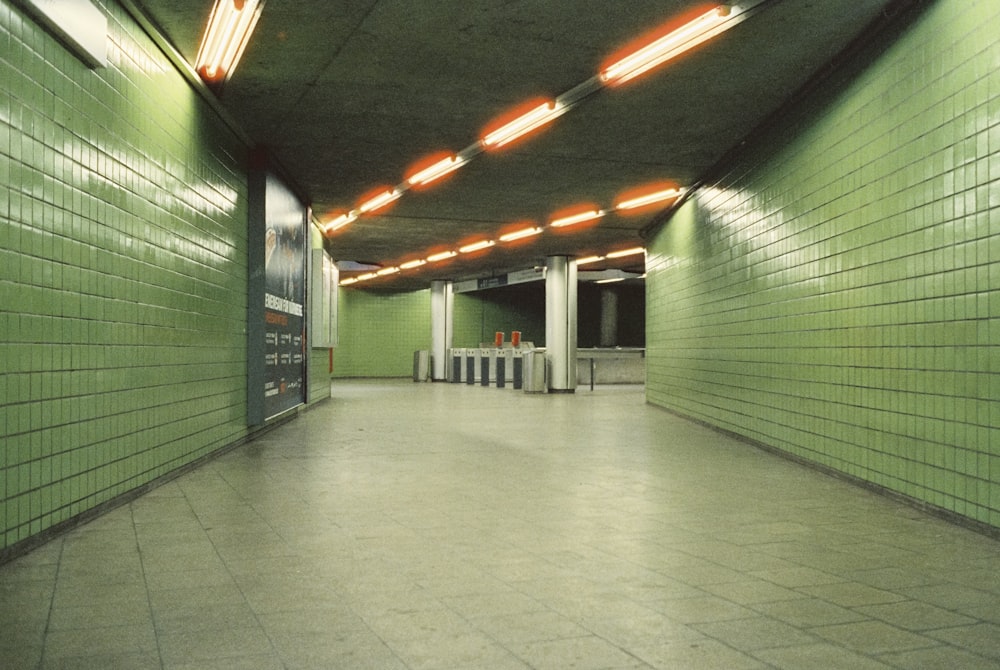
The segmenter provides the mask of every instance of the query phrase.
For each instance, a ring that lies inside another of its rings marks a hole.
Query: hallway
[[[600,387],[571,396],[540,396],[460,385],[337,381],[331,399],[264,436],[0,568],[0,668],[328,669],[335,668],[423,669],[848,668],[1000,668],[1000,543],[800,466],[646,405],[641,387]]]

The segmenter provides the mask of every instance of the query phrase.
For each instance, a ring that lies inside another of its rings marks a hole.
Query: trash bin
[[[419,350],[414,352],[413,361],[413,382],[423,382],[427,381],[429,377],[430,361],[430,352],[427,350]]]
[[[523,390],[527,393],[547,393],[546,361],[544,349],[532,349],[534,350],[525,351],[523,357],[523,371],[524,375],[523,386]]]

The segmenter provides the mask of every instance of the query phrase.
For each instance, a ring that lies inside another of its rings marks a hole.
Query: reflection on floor
[[[1000,668],[1000,543],[755,449],[645,404],[641,387],[600,388],[571,395],[543,396],[443,384],[336,382],[334,398],[268,435],[0,568],[0,668],[330,669],[335,668],[611,668]]]

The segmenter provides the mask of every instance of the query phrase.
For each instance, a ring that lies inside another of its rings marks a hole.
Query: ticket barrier
[[[492,381],[496,379],[497,361],[497,349],[490,347],[483,347],[479,348],[480,364],[479,368],[480,372],[480,386],[489,387]]]
[[[464,380],[465,368],[464,364],[465,348],[453,348],[449,350],[449,363],[447,367],[447,378],[450,383],[462,383]]]
[[[466,348],[466,374],[465,383],[468,385],[473,385],[481,378],[480,366],[481,356],[479,348]]]

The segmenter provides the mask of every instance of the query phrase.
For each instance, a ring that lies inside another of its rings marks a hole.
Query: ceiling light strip
[[[568,110],[567,106],[557,101],[550,101],[541,104],[526,113],[495,130],[486,134],[481,140],[482,145],[489,148],[497,148],[505,145],[552,121],[560,116]]]
[[[456,170],[463,165],[464,165],[467,159],[453,155],[441,160],[409,177],[406,182],[411,186],[426,185]]]
[[[483,240],[460,247],[458,251],[465,254],[483,250],[492,247],[497,243],[493,240]]]
[[[599,76],[604,83],[619,84],[631,80],[711,38],[720,31],[712,30],[728,19],[733,9],[725,4],[714,8],[690,22],[628,55],[602,70]]]
[[[402,194],[402,190],[398,189],[391,189],[373,197],[359,206],[357,211],[362,214],[373,212],[386,206],[399,198]]]
[[[601,218],[607,213],[603,210],[599,209],[589,211],[564,217],[551,221],[549,225],[554,228],[566,227]]]
[[[437,253],[427,257],[426,260],[427,263],[433,263],[449,259],[454,257],[458,255],[456,251],[448,251]]]
[[[606,256],[609,259],[615,259],[645,253],[645,248],[641,247],[631,248],[607,253]]]
[[[671,188],[635,197],[620,203],[615,207],[619,210],[626,210],[638,208],[679,197],[682,193],[681,189]]]
[[[220,81],[229,78],[241,58],[260,16],[264,4],[262,0],[247,0],[240,2],[233,0],[217,0],[213,8],[205,34],[195,61],[195,69],[210,81]]]
[[[543,233],[543,228],[536,226],[527,228],[500,236],[499,239],[500,242],[510,242],[519,240]]]

